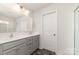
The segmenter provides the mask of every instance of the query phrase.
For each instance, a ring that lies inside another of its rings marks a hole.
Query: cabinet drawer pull
[[[29,43],[25,45],[27,45],[28,46],[33,44],[31,43]]]

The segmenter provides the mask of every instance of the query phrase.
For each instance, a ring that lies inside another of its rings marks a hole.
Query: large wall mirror
[[[32,27],[32,20],[30,16],[29,17],[30,11],[19,5],[15,3],[13,4],[0,4],[0,33],[13,32],[18,32],[16,31],[20,32],[24,32],[31,31]]]

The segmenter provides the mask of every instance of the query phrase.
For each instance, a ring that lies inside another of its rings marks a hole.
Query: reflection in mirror
[[[17,32],[15,31],[19,32],[23,32],[32,31],[31,28],[32,30],[32,21],[31,16],[28,16],[31,14],[30,10],[29,10],[25,8],[19,4],[15,3],[11,3],[13,4],[0,4],[0,33],[13,32]],[[17,26],[17,27],[16,28],[16,26]]]
[[[9,18],[5,17],[0,17],[0,33],[9,32],[15,32],[16,30],[16,20],[14,19]]]

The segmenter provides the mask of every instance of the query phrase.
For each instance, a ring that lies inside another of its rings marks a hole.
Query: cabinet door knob
[[[20,49],[18,48],[15,50],[18,51]]]
[[[56,34],[53,34],[53,36],[56,36]]]

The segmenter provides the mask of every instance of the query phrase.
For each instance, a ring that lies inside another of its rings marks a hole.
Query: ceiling
[[[20,9],[19,11],[19,5],[18,7],[16,3],[12,3],[14,4],[0,4],[0,16],[4,17],[2,16],[6,17],[11,18],[17,18],[25,16],[21,11]]]
[[[26,8],[27,9],[32,10],[30,11],[34,11],[41,8],[50,4],[51,3],[21,3],[20,5]]]
[[[21,13],[21,10],[20,10],[18,5],[15,3],[13,4],[0,4],[0,16],[5,16],[9,18],[17,18],[25,16]],[[29,11],[34,11],[42,8],[50,4],[48,3],[18,3],[26,9],[31,10]]]

